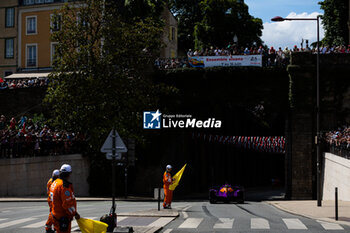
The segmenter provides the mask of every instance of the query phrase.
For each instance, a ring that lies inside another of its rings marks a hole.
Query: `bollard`
[[[338,221],[338,189],[336,186],[335,191],[335,220]]]
[[[158,188],[158,211],[160,211],[160,198],[161,192],[161,188]]]

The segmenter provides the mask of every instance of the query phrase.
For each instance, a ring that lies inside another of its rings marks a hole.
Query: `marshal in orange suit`
[[[173,196],[173,190],[171,190],[169,189],[169,185],[171,185],[173,181],[173,179],[171,175],[172,166],[171,165],[167,165],[166,168],[166,170],[163,176],[163,180],[164,196],[163,208],[166,209],[171,209],[171,204]]]
[[[71,222],[74,216],[78,220],[81,216],[77,213],[77,209],[76,200],[74,194],[73,185],[68,180],[71,174],[72,170],[70,165],[64,163],[60,170],[60,174],[59,178],[54,181],[50,188],[50,196],[52,203],[52,209],[51,214],[53,218],[54,222],[54,227],[57,233],[71,233]]]

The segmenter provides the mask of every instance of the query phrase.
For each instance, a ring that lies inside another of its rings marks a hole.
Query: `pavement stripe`
[[[117,223],[118,223],[123,220],[127,218],[128,217],[118,217],[117,215]]]
[[[186,219],[188,218],[188,215],[186,211],[193,206],[190,205],[188,206],[182,210],[183,218]]]
[[[172,217],[161,217],[152,223],[147,226],[151,227],[162,227],[166,225],[171,222],[174,218]]]
[[[0,224],[0,228],[3,228],[12,226],[26,222],[31,221],[36,219],[34,218],[26,218],[22,219],[14,220],[12,221]]]
[[[293,218],[289,218],[287,219],[283,219],[283,220],[286,225],[288,229],[307,229],[307,228],[299,219]]]
[[[213,228],[216,229],[232,229],[233,224],[234,220],[232,217],[232,219],[228,218],[219,218],[218,222],[215,224]]]
[[[340,225],[335,223],[331,223],[317,220],[317,222],[319,222],[325,230],[344,230],[344,228]]]
[[[4,218],[0,219],[0,221],[8,220],[6,219],[8,218]]]
[[[203,218],[188,218],[177,228],[197,228],[201,222],[202,222]]]
[[[270,228],[268,220],[261,218],[252,218],[251,221],[251,229],[270,229]]]
[[[21,227],[22,228],[36,228],[43,227],[43,229],[45,225],[47,220],[43,220],[45,221],[42,221],[28,225]]]
[[[169,233],[174,229],[167,229],[162,233]]]

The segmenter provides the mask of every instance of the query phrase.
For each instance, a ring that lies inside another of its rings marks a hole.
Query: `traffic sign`
[[[102,147],[101,148],[101,152],[106,153],[111,153],[112,155],[113,149],[113,138],[115,141],[115,145],[116,149],[115,152],[116,154],[119,153],[127,152],[128,151],[123,141],[119,135],[117,131],[115,131],[115,137],[113,134],[113,130],[115,129],[112,129],[110,133],[106,139]]]
[[[114,157],[116,160],[121,160],[122,156],[122,154],[120,153],[116,153]],[[106,159],[111,160],[113,159],[113,154],[111,153],[106,153]]]

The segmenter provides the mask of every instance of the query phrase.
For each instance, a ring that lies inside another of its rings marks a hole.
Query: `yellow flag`
[[[108,225],[108,224],[98,221],[90,219],[82,218],[81,218],[77,220],[77,222],[82,233],[106,233]]]
[[[175,179],[171,185],[169,187],[170,190],[175,190],[175,189],[178,185],[180,180],[181,180],[182,175],[187,164],[185,164],[180,171],[177,172],[173,177],[173,179]]]

